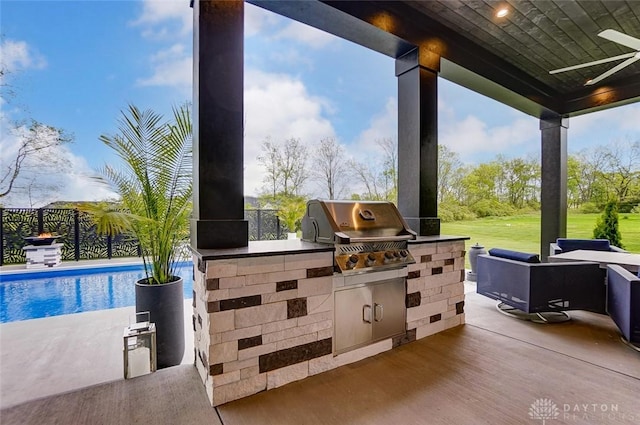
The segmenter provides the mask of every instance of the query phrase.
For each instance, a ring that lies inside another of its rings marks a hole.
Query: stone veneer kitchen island
[[[267,390],[363,359],[464,323],[464,275],[465,241],[468,237],[444,236],[422,236],[409,242],[409,250],[417,262],[401,269],[384,271],[391,277],[406,277],[406,333],[337,355],[333,353],[334,315],[334,290],[345,282],[340,273],[334,273],[334,246],[312,243],[299,240],[249,242],[249,247],[217,250],[199,250],[194,254],[193,317],[195,364],[203,382],[210,402],[215,406]]]

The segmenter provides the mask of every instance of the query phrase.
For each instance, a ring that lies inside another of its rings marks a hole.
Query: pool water
[[[135,282],[145,276],[142,265],[129,265],[125,266],[38,272],[0,275],[0,323],[91,311],[130,306],[135,305]],[[192,262],[178,264],[175,272],[184,279],[184,299],[192,298],[193,270]]]

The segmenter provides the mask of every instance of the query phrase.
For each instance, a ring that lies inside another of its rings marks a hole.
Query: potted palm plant
[[[119,119],[117,135],[100,135],[100,140],[117,154],[123,162],[121,168],[106,164],[101,170],[99,179],[110,185],[120,197],[120,208],[97,208],[90,212],[101,229],[111,233],[129,232],[139,240],[146,277],[136,282],[136,312],[149,311],[151,321],[155,322],[157,331],[157,363],[159,368],[180,364],[184,353],[184,313],[183,280],[174,272],[180,252],[189,241],[189,223],[192,207],[192,135],[190,108],[186,105],[173,109],[173,120],[166,122],[162,116],[151,110],[141,111],[131,104]]]

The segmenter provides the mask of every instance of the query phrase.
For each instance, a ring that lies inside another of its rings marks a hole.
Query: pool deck
[[[92,268],[117,267],[132,265],[142,265],[142,259],[138,257],[125,257],[123,258],[115,258],[110,260],[104,259],[73,261],[63,261],[59,266],[53,267],[44,267],[27,269],[25,264],[5,265],[0,267],[0,276],[5,275],[28,273],[33,273],[57,271]]]
[[[0,409],[44,397],[94,385],[123,379],[123,329],[129,324],[131,316],[135,313],[135,306],[65,315],[0,324]],[[193,364],[192,299],[184,299],[185,322],[185,355],[181,364]],[[140,259],[128,258],[108,261],[96,260],[63,263],[54,270],[79,268],[117,266],[142,263]],[[26,269],[24,265],[0,266],[0,275],[38,271],[50,271],[53,269]]]
[[[123,379],[123,330],[129,323],[129,318],[135,313],[135,306],[103,310],[6,323],[0,325],[0,409],[39,398],[107,382]],[[181,364],[193,364],[193,334],[191,320],[192,311],[191,299],[184,301],[185,311],[185,355]]]

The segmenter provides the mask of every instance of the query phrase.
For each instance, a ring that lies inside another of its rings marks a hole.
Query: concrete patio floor
[[[0,325],[0,409],[39,398],[111,381],[123,379],[123,330],[129,323],[130,318],[135,312],[135,306],[103,310],[6,323]],[[185,353],[182,364],[193,364],[193,332],[191,322],[192,309],[191,300],[187,298],[184,302],[185,320]]]
[[[540,423],[527,417],[528,408],[539,398],[549,398],[563,405],[591,403],[617,404],[618,413],[610,418],[588,415],[559,418],[551,423],[621,423],[640,423],[640,405],[636,402],[640,389],[640,354],[621,343],[617,329],[609,317],[585,312],[572,312],[573,321],[564,324],[538,325],[507,317],[497,312],[493,301],[474,293],[475,285],[467,283],[466,325],[423,339],[369,359],[213,409],[208,404],[203,386],[194,368],[188,365],[166,369],[150,375],[126,381],[122,379],[121,333],[133,308],[117,309],[0,325],[1,424],[71,423],[145,423],[280,424],[322,424],[345,423],[379,424],[402,423],[489,423],[493,424]],[[187,335],[191,335],[190,302],[185,300],[185,323]],[[192,344],[188,341],[184,363],[193,363]]]
[[[0,409],[39,398],[123,378],[123,329],[128,325],[136,309],[128,307],[94,311],[0,324]],[[93,268],[113,267],[142,264],[141,258],[123,258],[71,261],[64,261],[55,271]],[[193,364],[193,332],[191,323],[192,309],[192,300],[187,298],[184,302],[185,322],[185,353],[182,364]],[[46,268],[26,269],[24,264],[0,266],[0,276],[18,273],[45,273],[53,270]]]

